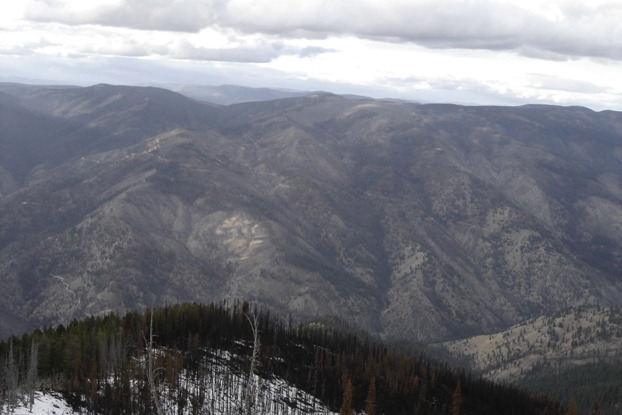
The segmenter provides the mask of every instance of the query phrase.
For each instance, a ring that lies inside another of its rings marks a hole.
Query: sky
[[[236,85],[359,94],[380,98],[390,97],[424,102],[445,102],[480,105],[556,104],[585,106],[595,110],[622,110],[622,0],[203,0],[23,0],[3,3],[0,15],[0,81],[84,85],[103,83],[132,85],[163,84]]]

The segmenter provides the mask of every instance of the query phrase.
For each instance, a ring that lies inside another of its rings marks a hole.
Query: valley
[[[337,315],[382,338],[429,343],[496,333],[522,322],[577,307],[616,306],[622,301],[619,275],[622,246],[621,114],[611,111],[595,112],[579,107],[534,106],[512,107],[471,107],[354,100],[326,93],[225,106],[203,103],[160,88],[101,85],[84,88],[0,84],[0,276],[4,289],[0,294],[0,334],[20,333],[25,328],[68,322],[75,318],[184,302],[243,298],[303,321],[326,315]]]

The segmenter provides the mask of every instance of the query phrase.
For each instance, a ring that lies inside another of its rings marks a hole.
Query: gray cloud
[[[558,91],[574,92],[592,94],[606,93],[611,92],[611,88],[604,87],[588,81],[563,78],[542,74],[529,74],[527,77],[528,81],[535,87],[540,89]]]
[[[63,0],[29,0],[24,17],[28,20],[47,22],[58,22],[68,24],[92,24],[116,27],[123,27],[144,30],[157,30],[187,32],[197,32],[217,21],[218,0],[123,0],[112,4],[96,5],[84,10],[74,10],[70,4]]]
[[[9,47],[4,48],[0,47],[0,55],[26,56],[34,54],[36,49],[54,45],[46,39],[41,39],[38,41],[34,41],[24,42],[18,45],[13,45]]]
[[[184,42],[184,44],[168,55],[180,59],[233,62],[258,63],[268,63],[280,56],[289,55],[304,57],[314,56],[319,54],[332,52],[333,50],[325,48],[312,46],[310,47],[295,47],[278,42],[269,42],[263,41],[258,44],[229,48],[210,48],[196,47]]]
[[[622,59],[622,30],[618,23],[622,18],[622,4],[618,3],[592,8],[565,3],[559,6],[559,15],[557,19],[549,19],[514,5],[490,0],[454,1],[429,0],[381,2],[343,0],[306,2],[270,2],[261,7],[253,7],[250,0],[230,0],[220,23],[251,33],[265,33],[287,36],[308,36],[318,37],[344,34],[395,42],[410,42],[431,48],[446,48],[531,51],[532,55],[537,52],[543,57],[560,55],[572,57],[587,56]]]
[[[331,48],[327,48],[316,46],[308,46],[297,50],[295,54],[298,56],[303,57],[311,57],[316,56],[320,54],[336,52],[336,50]]]
[[[169,56],[179,59],[232,62],[255,63],[267,63],[281,55],[287,53],[279,43],[261,42],[259,44],[245,45],[240,47],[226,48],[207,48],[194,46],[187,42],[183,41],[177,44],[174,49],[169,54]]]
[[[130,39],[124,39],[123,42],[110,42],[103,46],[95,45],[85,45],[77,48],[76,53],[84,55],[92,54],[99,55],[133,57],[142,57],[157,56],[184,60],[253,63],[268,63],[280,56],[287,55],[306,57],[331,52],[333,50],[320,47],[295,47],[279,42],[271,42],[263,40],[239,46],[220,48],[207,48],[193,45],[185,39],[180,39],[165,45],[156,45],[134,41]]]
[[[449,48],[503,50],[512,50],[529,57],[558,60],[586,56],[622,60],[622,30],[618,23],[622,18],[622,5],[617,2],[593,8],[565,2],[559,5],[559,19],[549,19],[520,7],[491,0],[458,1],[454,0],[399,0],[382,2],[367,0],[319,0],[313,1],[255,0],[124,0],[113,5],[94,7],[78,14],[63,6],[64,0],[31,0],[25,18],[39,21],[55,21],[70,24],[93,24],[140,29],[195,32],[207,27],[228,29],[247,34],[257,33],[288,38],[322,38],[330,36],[348,35],[394,42],[409,42],[432,48]]]

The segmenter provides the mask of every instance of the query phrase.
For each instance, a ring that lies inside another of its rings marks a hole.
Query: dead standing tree
[[[150,318],[149,341],[145,338],[146,346],[147,344],[148,364],[147,375],[153,401],[158,415],[164,415],[164,411],[160,400],[159,393],[160,385],[156,385],[157,372],[164,369],[160,368],[154,368],[154,343],[153,336],[154,338],[153,329],[153,307],[151,310]]]
[[[30,363],[28,368],[27,377],[27,388],[29,400],[29,412],[33,413],[32,412],[35,398],[35,392],[37,380],[38,366],[38,346],[33,337],[31,346],[30,359]]]
[[[9,351],[6,362],[5,373],[5,380],[7,395],[8,412],[13,413],[18,401],[19,391],[18,393],[19,379],[18,366],[14,361],[13,344],[13,338],[10,338]]]
[[[258,360],[260,349],[260,343],[258,325],[258,319],[256,314],[252,314],[252,318],[247,314],[245,314],[252,328],[254,342],[251,360],[251,364],[247,381],[245,395],[245,415],[251,415],[251,407],[256,397],[256,393],[255,382],[253,382],[253,377],[259,364]]]

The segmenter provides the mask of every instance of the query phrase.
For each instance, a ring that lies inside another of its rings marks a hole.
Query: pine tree
[[[346,387],[344,392],[343,399],[343,403],[340,410],[340,415],[354,415],[354,412],[352,408],[352,385],[350,379],[348,379]]]
[[[451,415],[459,415],[460,413],[460,408],[462,399],[461,392],[461,384],[460,380],[458,380],[453,396],[452,406],[451,411]]]
[[[569,402],[568,409],[566,413],[566,415],[577,415],[577,406],[575,398],[571,398]]]
[[[599,399],[597,398],[594,403],[592,410],[590,413],[590,415],[599,415],[601,414],[600,405]]]
[[[372,377],[369,384],[368,393],[365,403],[365,411],[366,415],[375,415],[377,406],[376,403],[376,390],[375,377]]]

